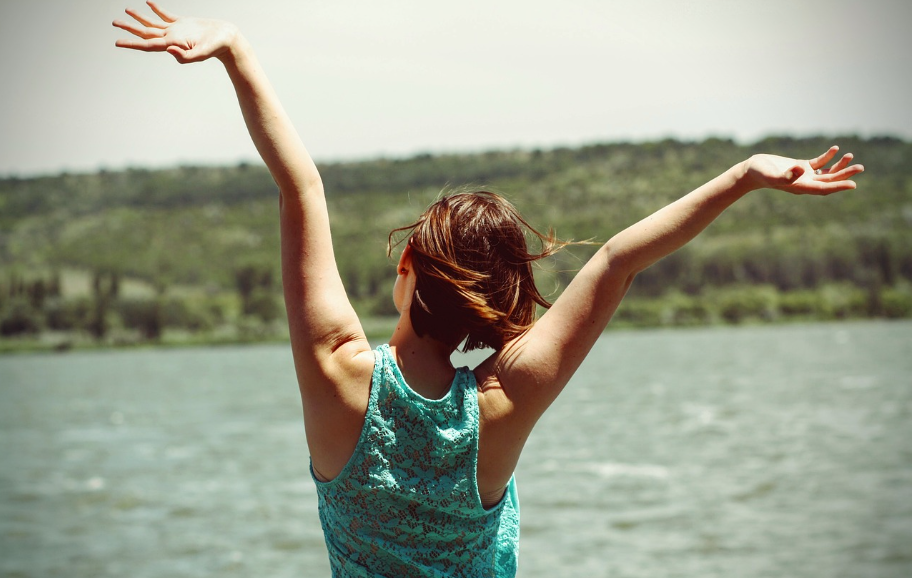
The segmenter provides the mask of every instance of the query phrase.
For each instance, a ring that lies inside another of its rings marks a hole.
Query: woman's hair
[[[546,308],[552,305],[538,292],[533,275],[531,262],[551,255],[567,244],[558,240],[552,230],[545,236],[526,222],[512,204],[497,194],[485,191],[448,193],[432,204],[415,223],[391,231],[388,242],[388,256],[404,237],[411,249],[410,257],[417,278],[410,310],[411,323],[418,336],[428,335],[454,347],[467,337],[463,351],[487,347],[498,350],[507,342],[522,333],[533,324],[536,303]],[[541,241],[541,250],[533,254],[528,250],[527,232]],[[395,242],[400,233],[407,234]]]

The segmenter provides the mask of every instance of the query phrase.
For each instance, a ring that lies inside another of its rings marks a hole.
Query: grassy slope
[[[478,185],[506,194],[539,230],[553,226],[563,238],[603,240],[757,151],[811,157],[833,141],[854,154],[869,170],[859,177],[860,190],[826,198],[791,199],[776,191],[754,194],[742,200],[688,247],[640,276],[632,295],[658,296],[677,290],[695,296],[713,287],[769,284],[786,291],[844,281],[860,286],[893,286],[911,280],[911,144],[893,139],[824,138],[796,139],[778,137],[748,146],[713,139],[699,143],[668,141],[635,144],[615,143],[549,151],[505,151],[322,165],[338,261],[347,287],[360,308],[367,313],[388,311],[392,264],[383,256],[388,230],[411,222],[446,185]],[[66,285],[88,287],[88,281],[74,281],[92,271],[115,271],[128,280],[123,289],[136,296],[161,292],[177,295],[234,293],[235,272],[248,265],[278,270],[277,191],[263,166],[242,165],[230,167],[185,167],[156,171],[138,170],[0,180],[0,295],[12,275],[29,277],[53,270],[67,270]],[[547,264],[539,276],[545,291],[563,286],[593,248],[573,247],[569,255]]]

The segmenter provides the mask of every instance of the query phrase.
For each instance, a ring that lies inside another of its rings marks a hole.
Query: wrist
[[[217,57],[226,67],[230,67],[241,61],[246,55],[249,49],[249,44],[237,27],[229,23],[225,23],[227,37],[225,50],[220,53]]]
[[[744,194],[763,187],[765,185],[760,182],[758,171],[754,170],[754,157],[751,157],[735,165],[732,170],[736,176],[737,180],[737,186],[742,190]]]

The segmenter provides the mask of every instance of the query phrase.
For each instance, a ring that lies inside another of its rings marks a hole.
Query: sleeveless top
[[[509,483],[500,502],[487,510],[481,505],[476,479],[479,429],[479,411],[476,379],[468,367],[458,368],[449,392],[442,399],[432,400],[419,395],[406,384],[387,343],[375,349],[375,364],[365,421],[355,451],[340,474],[329,482],[319,480],[310,467],[318,491],[319,513],[334,578],[418,576],[423,577],[514,577],[518,558],[519,514],[514,477]]]

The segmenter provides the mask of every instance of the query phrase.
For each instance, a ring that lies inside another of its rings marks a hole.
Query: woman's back
[[[476,379],[468,368],[459,368],[447,391],[438,400],[421,396],[406,383],[388,345],[375,349],[375,363],[365,420],[354,451],[344,468],[331,481],[314,476],[318,487],[319,510],[335,576],[360,576],[369,573],[387,576],[511,576],[515,574],[518,545],[518,508],[514,479],[508,482],[501,500],[485,508],[478,491],[477,472],[480,423]]]
[[[377,352],[365,351],[351,357],[356,371],[339,375],[338,403],[331,403],[324,412],[317,411],[317,405],[304,404],[308,440],[314,473],[319,480],[330,480],[338,476],[359,451],[360,439],[371,409],[374,384],[380,362]],[[466,370],[474,386],[471,394],[477,405],[476,410],[478,429],[476,480],[481,503],[489,507],[500,502],[535,420],[526,420],[524,411],[516,412],[505,390],[488,370],[494,364],[491,356],[472,371]],[[445,373],[432,368],[432,364],[441,358],[422,354],[417,348],[406,354],[407,348],[395,344],[401,341],[393,338],[387,351],[403,388],[412,392],[416,399],[433,401],[441,398],[457,380],[458,369],[451,367]],[[521,410],[529,404],[520,404]]]

